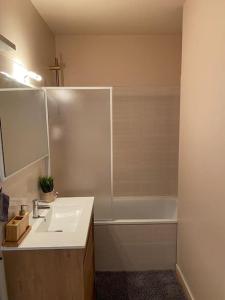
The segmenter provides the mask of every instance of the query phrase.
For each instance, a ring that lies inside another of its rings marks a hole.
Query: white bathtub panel
[[[95,226],[96,234],[96,239],[98,234],[105,234],[104,238],[111,238],[116,241],[120,244],[143,243],[147,243],[152,242],[157,243],[166,242],[170,242],[174,240],[174,236],[176,233],[176,224],[166,224],[160,223],[162,224],[155,224],[133,225],[112,225],[106,226],[108,225]]]
[[[95,226],[96,269],[100,271],[134,271],[149,270],[174,269],[176,261],[176,224],[151,224],[147,225],[107,225]]]

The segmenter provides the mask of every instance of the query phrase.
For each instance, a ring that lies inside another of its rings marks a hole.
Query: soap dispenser
[[[21,206],[20,204],[20,209],[18,218],[22,219],[21,220],[22,225],[21,228],[21,232],[27,231],[26,230],[29,225],[29,211],[28,213],[25,209],[25,207],[28,207],[28,205],[22,204]]]
[[[24,216],[26,213],[25,209],[23,208],[29,206],[27,205],[21,205],[20,208],[21,206],[19,213],[20,216]]]

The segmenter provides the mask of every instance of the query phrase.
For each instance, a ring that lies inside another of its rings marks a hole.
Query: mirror
[[[44,91],[41,89],[2,89],[0,92],[0,130],[1,136],[0,141],[1,145],[1,175],[2,179],[6,178],[11,175],[22,169],[28,165],[44,157],[48,156],[48,140],[46,114],[46,105]]]

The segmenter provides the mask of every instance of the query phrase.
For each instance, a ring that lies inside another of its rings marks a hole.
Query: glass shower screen
[[[50,147],[51,167],[51,172],[55,179],[56,188],[61,197],[66,196],[95,196],[95,219],[106,219],[110,218],[111,212],[112,179],[112,153],[111,149],[112,145],[111,140],[112,136],[111,103],[111,88],[91,88],[87,89],[83,88],[51,88],[47,90],[49,122]]]

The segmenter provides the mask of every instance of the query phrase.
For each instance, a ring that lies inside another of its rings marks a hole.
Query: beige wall
[[[14,58],[22,62],[26,68],[35,72],[43,76],[44,80],[41,85],[53,85],[53,74],[48,70],[48,66],[54,62],[55,48],[54,36],[29,0],[0,0],[0,33],[17,45],[17,50],[15,54],[13,54]]]
[[[32,200],[39,197],[39,193],[38,180],[39,176],[46,174],[47,164],[47,158],[31,165],[25,169],[20,173],[16,174],[5,181],[3,185],[4,191],[7,194],[11,197],[10,201],[9,214],[10,217],[18,212],[19,206],[21,204],[26,204],[29,206],[27,209],[32,211]]]
[[[10,218],[19,212],[20,206],[22,204],[28,205],[27,210],[30,211],[32,210],[32,200],[36,198],[40,200],[38,181],[39,176],[47,174],[47,159],[44,159],[30,166],[18,173],[9,178],[3,183],[0,182],[0,187],[2,184],[3,192],[10,196],[9,213],[9,218]],[[3,235],[4,237],[3,229],[4,231],[3,223],[0,224],[0,243]]]
[[[55,52],[54,37],[49,29],[32,5],[30,1],[26,0],[0,0],[0,33],[16,44],[17,50],[13,58],[19,59],[25,66],[25,67],[42,75],[44,78],[43,84],[53,84],[52,75],[48,70],[48,65],[54,61]],[[32,204],[30,203],[33,198],[39,197],[38,188],[38,177],[42,174],[46,174],[46,161],[42,160],[7,180],[7,181],[3,183],[3,190],[11,196],[10,209],[10,215],[19,210],[19,204],[24,203]],[[4,58],[1,56],[0,60]]]
[[[181,34],[176,35],[121,35],[101,36],[103,35],[89,36],[84,35],[78,36],[56,36],[56,50],[58,55],[62,54],[65,65],[64,75],[65,79],[65,86],[86,86],[92,85],[103,86],[158,86],[179,85],[180,81],[181,45]]]
[[[225,228],[224,216],[225,208],[225,186],[224,182],[225,174],[225,137],[224,133],[225,123],[225,21],[224,15],[225,5],[224,0],[187,0],[184,8],[182,80],[181,97],[181,115],[179,171],[179,216],[178,249],[178,263],[187,281],[196,300],[220,300],[225,299],[225,262],[224,258],[225,248],[225,240],[224,236]]]

